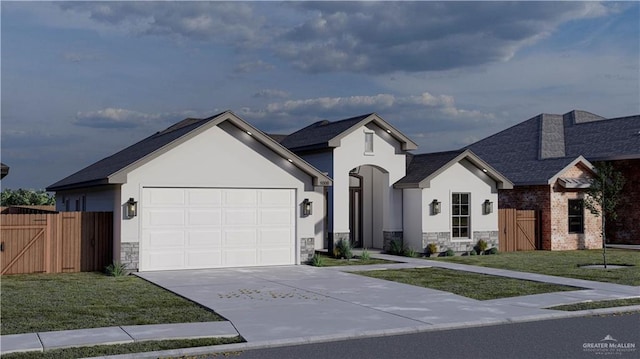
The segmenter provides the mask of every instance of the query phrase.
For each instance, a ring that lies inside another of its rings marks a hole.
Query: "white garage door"
[[[141,206],[142,239],[140,249],[140,270],[165,270],[295,264],[295,192],[290,189],[231,189],[209,188],[144,188]]]

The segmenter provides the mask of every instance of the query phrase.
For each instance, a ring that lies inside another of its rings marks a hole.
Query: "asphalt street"
[[[230,357],[244,359],[259,359],[276,358],[280,359],[373,358],[397,358],[478,359],[487,358],[532,359],[549,358],[576,359],[609,357],[614,358],[640,358],[640,313],[561,319],[441,331],[404,335],[370,338],[245,351],[232,353],[220,353],[196,357],[200,359],[209,358]]]

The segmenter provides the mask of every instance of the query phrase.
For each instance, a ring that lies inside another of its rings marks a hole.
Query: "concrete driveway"
[[[292,266],[151,272],[141,272],[136,275],[213,310],[230,321],[247,341],[275,341],[296,338],[312,338],[325,337],[329,339],[424,330],[446,326],[455,323],[459,326],[464,323],[476,325],[500,322],[513,317],[529,317],[548,314],[548,310],[495,303],[489,304],[445,292],[366,277],[327,268],[319,268],[300,265]]]

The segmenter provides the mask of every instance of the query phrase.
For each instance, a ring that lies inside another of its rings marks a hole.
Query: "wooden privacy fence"
[[[518,251],[535,250],[539,248],[539,242],[536,229],[538,224],[537,213],[535,210],[499,209],[499,250],[503,252],[511,252]]]
[[[1,274],[48,273],[74,272],[103,270],[112,260],[113,216],[112,212],[61,212],[42,214],[0,214],[0,244]]]

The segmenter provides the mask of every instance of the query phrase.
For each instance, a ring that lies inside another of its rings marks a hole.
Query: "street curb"
[[[166,357],[178,357],[249,350],[263,349],[298,345],[313,344],[356,339],[363,339],[375,337],[390,336],[459,329],[506,324],[522,323],[558,319],[563,319],[586,316],[618,314],[640,311],[640,305],[606,308],[570,312],[549,310],[553,313],[538,315],[524,316],[511,318],[481,321],[437,324],[433,325],[426,324],[417,326],[384,330],[379,330],[355,333],[293,338],[277,340],[262,341],[189,348],[160,351],[106,356],[91,358],[112,359],[140,359]]]

